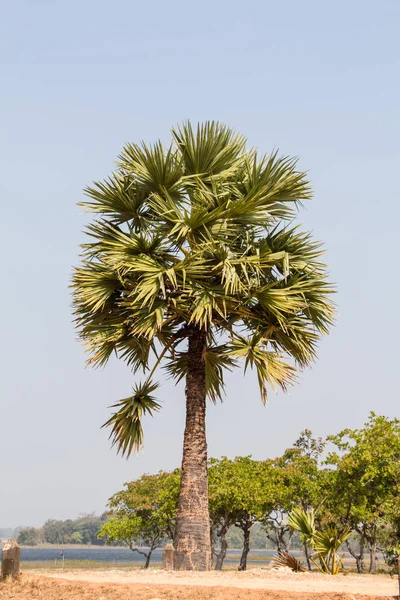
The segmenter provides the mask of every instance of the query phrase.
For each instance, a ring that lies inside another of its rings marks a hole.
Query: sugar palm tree
[[[211,559],[207,477],[207,451],[205,426],[206,396],[215,403],[223,394],[225,371],[244,361],[244,369],[255,368],[263,404],[267,399],[267,385],[284,389],[295,380],[297,369],[309,365],[316,356],[316,346],[320,335],[327,332],[332,322],[331,288],[327,281],[319,244],[291,224],[300,202],[311,197],[311,190],[305,174],[296,170],[296,160],[275,153],[260,158],[254,150],[246,150],[245,139],[219,123],[209,122],[193,128],[189,122],[172,131],[173,139],[171,146],[127,144],[120,155],[116,170],[109,178],[86,189],[87,201],[80,203],[95,215],[87,230],[87,243],[83,245],[82,260],[73,277],[74,307],[77,327],[90,355],[89,364],[103,366],[114,352],[136,372],[142,369],[147,375],[143,382],[135,384],[132,394],[115,405],[115,411],[107,423],[111,428],[111,438],[120,453],[128,455],[143,444],[142,416],[159,410],[160,406],[154,395],[157,385],[152,377],[160,366],[177,381],[186,380],[186,412],[181,483],[175,543],[175,565],[177,569],[209,569]]]

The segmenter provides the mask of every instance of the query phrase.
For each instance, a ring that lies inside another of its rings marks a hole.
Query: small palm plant
[[[296,169],[296,160],[275,153],[260,158],[254,150],[246,150],[246,140],[221,124],[208,122],[194,129],[189,122],[174,130],[171,146],[127,144],[120,157],[117,170],[106,180],[86,189],[88,201],[80,203],[95,215],[87,230],[87,243],[83,244],[82,261],[73,276],[74,309],[79,332],[90,354],[89,364],[103,367],[114,353],[131,367],[134,373],[142,369],[148,374],[144,382],[136,383],[132,394],[115,405],[116,410],[107,423],[111,428],[111,437],[118,450],[127,456],[143,444],[142,417],[159,410],[153,377],[158,367],[163,366],[176,381],[186,379],[186,415],[180,495],[175,540],[175,566],[180,569],[209,569],[211,562],[208,503],[207,452],[205,425],[206,397],[215,402],[223,393],[225,372],[243,361],[244,369],[255,368],[263,403],[267,401],[267,385],[284,389],[295,380],[296,370],[311,364],[315,358],[318,340],[332,325],[331,287],[328,282],[320,244],[291,223],[301,202],[311,198],[311,189],[305,174]]]
[[[299,507],[292,510],[289,515],[288,522],[291,528],[300,532],[303,540],[309,544],[316,552],[311,558],[315,566],[322,572],[334,575],[339,573],[344,559],[338,556],[338,550],[351,534],[351,528],[346,528],[340,531],[334,523],[327,526],[321,531],[317,530],[315,524],[315,513],[313,509],[308,512]]]

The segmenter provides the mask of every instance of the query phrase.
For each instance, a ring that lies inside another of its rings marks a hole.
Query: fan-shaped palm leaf
[[[159,385],[148,380],[144,383],[135,385],[132,396],[121,400],[111,408],[119,408],[103,426],[112,426],[110,437],[112,440],[112,446],[116,445],[119,452],[123,455],[129,456],[133,450],[137,451],[143,444],[143,432],[141,423],[141,419],[147,414],[151,415],[160,409],[160,405],[151,394]]]
[[[308,540],[312,538],[315,534],[315,514],[313,509],[306,511],[300,507],[297,507],[292,510],[289,515],[288,519],[288,523],[291,528],[301,533]]]

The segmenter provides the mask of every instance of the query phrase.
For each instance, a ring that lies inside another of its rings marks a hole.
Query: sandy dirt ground
[[[303,592],[277,591],[269,591],[265,589],[243,589],[228,585],[220,585],[208,586],[179,584],[175,585],[136,583],[95,583],[57,578],[26,574],[21,575],[20,581],[12,583],[0,583],[0,600],[131,600],[380,600],[384,598],[392,600],[394,596],[390,595],[354,595],[347,592],[321,593],[310,591]]]
[[[46,600],[124,600],[330,600],[377,600],[397,598],[398,590],[397,578],[392,579],[388,576],[360,576],[352,575],[332,577],[314,573],[297,573],[260,569],[253,569],[243,573],[235,572],[180,573],[155,570],[126,572],[113,570],[100,572],[81,571],[57,573],[41,571],[40,575],[27,572],[23,573],[20,581],[13,584],[0,583],[0,599],[28,600],[36,598]]]

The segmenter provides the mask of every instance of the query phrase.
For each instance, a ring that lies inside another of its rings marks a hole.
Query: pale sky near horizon
[[[279,455],[307,427],[319,436],[364,424],[370,410],[393,417],[399,416],[398,361],[400,283],[395,273],[399,217],[400,58],[399,51],[400,5],[398,0],[303,1],[271,2],[267,0],[206,0],[196,4],[181,1],[25,1],[1,2],[0,41],[1,52],[0,161],[2,292],[0,297],[2,321],[0,415],[0,527],[41,524],[48,518],[74,518],[81,512],[103,511],[107,498],[127,481],[146,473],[180,465],[184,419],[184,390],[167,381],[161,392],[162,412],[145,423],[145,451],[127,461],[110,450],[108,432],[99,428],[109,415],[109,405],[130,393],[133,377],[128,368],[114,360],[104,370],[88,370],[71,322],[69,283],[72,265],[76,263],[84,218],[76,204],[82,197],[82,187],[109,174],[124,142],[168,140],[170,127],[185,119],[223,121],[247,136],[250,144],[264,153],[278,147],[282,153],[300,156],[300,167],[309,171],[316,197],[299,213],[299,221],[325,243],[332,281],[337,282],[339,314],[336,329],[321,343],[319,360],[287,395],[271,393],[267,409],[261,405],[254,375],[229,374],[225,403],[208,407],[209,456],[253,455],[256,459]]]

